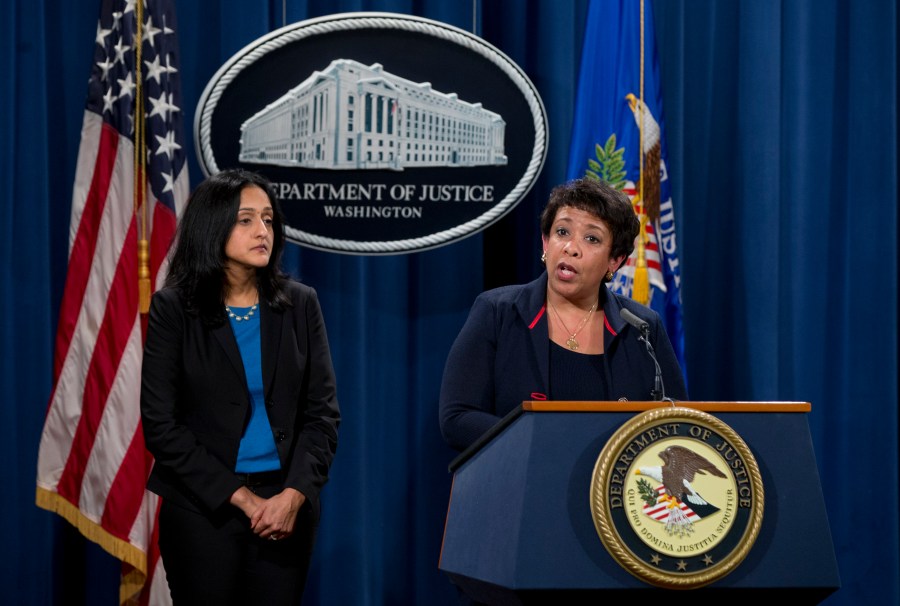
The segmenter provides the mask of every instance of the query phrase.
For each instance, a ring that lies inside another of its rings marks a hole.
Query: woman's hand
[[[290,536],[293,532],[297,514],[306,500],[305,495],[293,488],[285,488],[282,492],[264,501],[250,516],[251,528],[253,532],[262,538],[276,540]]]
[[[264,500],[254,493],[245,486],[240,486],[232,495],[230,499],[230,503],[239,509],[250,519],[253,515],[264,502]]]

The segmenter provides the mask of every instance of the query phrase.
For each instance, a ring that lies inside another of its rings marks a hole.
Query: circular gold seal
[[[596,529],[606,549],[629,572],[650,584],[671,589],[693,589],[712,583],[731,572],[747,555],[760,531],[764,506],[763,485],[757,464],[749,448],[736,432],[716,417],[694,409],[671,407],[654,409],[636,416],[614,433],[599,455],[593,473],[590,492],[591,511]]]

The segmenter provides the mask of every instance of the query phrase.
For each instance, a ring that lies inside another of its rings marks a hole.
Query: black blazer
[[[205,327],[198,316],[187,313],[177,291],[163,288],[152,297],[142,368],[141,413],[146,447],[156,459],[147,487],[164,499],[208,513],[225,505],[241,484],[234,472],[240,440],[251,413],[250,398],[240,352],[228,321],[215,328]],[[286,290],[294,306],[279,312],[262,302],[259,307],[261,334],[261,361],[266,408],[285,478],[284,487],[292,487],[303,493],[317,511],[319,492],[325,483],[335,451],[340,418],[334,375],[323,317],[314,289],[291,281]]]
[[[547,275],[545,271],[536,281],[523,285],[506,286],[485,292],[476,298],[467,320],[448,354],[440,394],[440,425],[445,441],[458,450],[465,449],[503,417],[526,400],[554,398],[550,388],[550,342],[546,307]],[[680,400],[688,398],[683,375],[661,320],[656,312],[627,298],[619,296],[601,285],[598,295],[604,314],[604,346],[603,365],[605,380],[587,400],[650,400],[655,374],[655,367],[643,344],[639,342],[637,330],[626,323],[619,313],[620,309],[627,308],[650,325],[650,338],[663,374],[666,396]]]

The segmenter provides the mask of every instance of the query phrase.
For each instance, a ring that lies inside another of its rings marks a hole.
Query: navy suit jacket
[[[229,503],[230,496],[242,485],[234,473],[241,436],[250,417],[251,403],[241,355],[229,322],[213,328],[205,327],[199,317],[187,312],[176,290],[162,289],[152,297],[142,368],[141,414],[146,446],[156,460],[148,482],[148,489],[173,502],[203,512],[211,512]],[[266,409],[285,479],[283,487],[292,487],[303,493],[317,511],[319,493],[326,480],[335,451],[340,418],[334,375],[323,317],[314,289],[296,282],[289,282],[286,289],[293,306],[278,312],[262,301],[259,308],[262,371]]]
[[[547,273],[529,284],[503,287],[478,295],[467,320],[449,353],[444,372],[440,397],[440,425],[445,441],[458,450],[465,449],[509,412],[527,400],[551,399],[549,373],[550,343],[545,305]],[[638,341],[639,332],[620,317],[619,310],[625,307],[650,324],[650,338],[662,371],[666,397],[683,400],[687,398],[683,376],[670,342],[657,313],[647,307],[615,294],[602,285],[600,295],[605,319],[603,364],[605,380],[589,400],[650,400],[655,376],[655,367],[643,343]]]

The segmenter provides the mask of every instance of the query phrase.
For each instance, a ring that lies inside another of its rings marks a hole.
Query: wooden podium
[[[746,557],[729,573],[708,586],[683,590],[663,589],[649,584],[626,571],[606,550],[593,523],[589,496],[592,473],[600,451],[617,429],[642,411],[673,405],[661,402],[525,402],[450,464],[454,474],[439,567],[470,596],[487,604],[595,604],[603,598],[675,598],[695,604],[720,604],[723,599],[785,597],[793,604],[817,604],[841,586],[807,419],[810,404],[793,402],[679,402],[676,406],[708,412],[732,428],[746,443],[757,462],[764,487],[764,514],[758,536]]]

